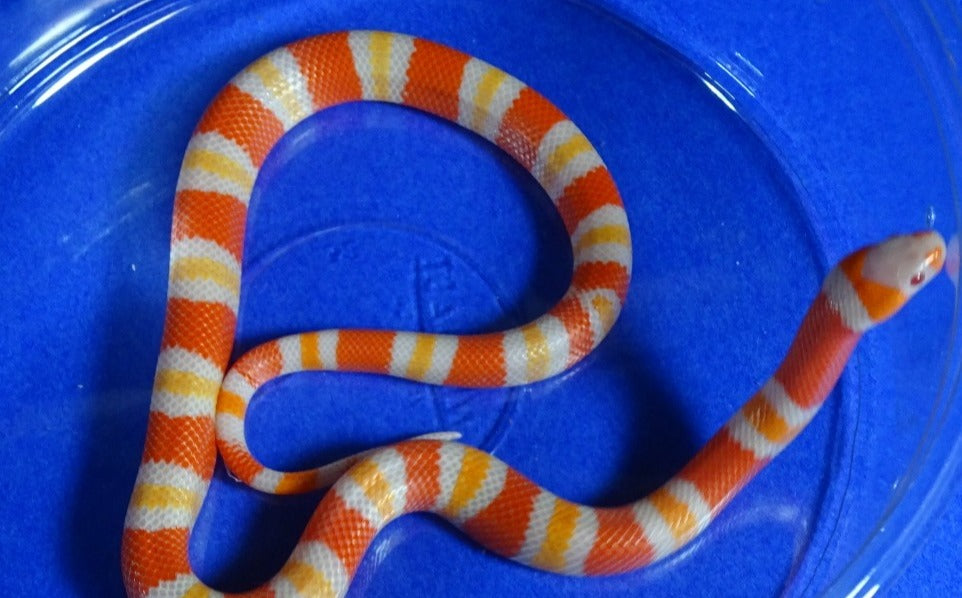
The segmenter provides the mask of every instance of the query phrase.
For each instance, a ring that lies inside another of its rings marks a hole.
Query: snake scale
[[[603,160],[578,128],[553,104],[512,76],[476,58],[428,40],[387,32],[349,31],[308,38],[273,51],[238,74],[213,100],[190,139],[176,190],[165,325],[149,413],[145,448],[126,519],[122,548],[123,579],[129,596],[220,596],[195,576],[188,559],[189,537],[209,487],[218,450],[235,476],[259,489],[283,494],[330,486],[287,562],[275,577],[245,596],[343,596],[371,540],[386,523],[406,513],[425,510],[444,517],[488,549],[529,566],[570,575],[605,575],[631,571],[671,554],[703,530],[734,495],[806,426],[831,391],[862,333],[890,316],[941,269],[945,244],[935,231],[898,236],[851,254],[829,273],[776,372],[672,479],[643,499],[618,507],[598,508],[572,503],[542,488],[494,456],[440,434],[373,450],[314,470],[287,473],[267,469],[251,455],[243,432],[248,402],[259,387],[275,377],[304,370],[333,370],[378,373],[434,384],[475,387],[500,387],[531,383],[560,373],[592,351],[608,333],[625,301],[631,269],[631,239],[622,200]],[[352,101],[382,101],[409,106],[452,121],[488,139],[515,158],[540,183],[559,212],[571,240],[574,267],[569,289],[555,306],[533,322],[502,332],[461,336],[377,330],[325,330],[289,336],[255,347],[227,370],[235,336],[248,202],[259,170],[275,144],[298,122],[327,107]]]

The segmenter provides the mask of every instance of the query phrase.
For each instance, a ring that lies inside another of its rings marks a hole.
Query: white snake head
[[[942,268],[947,254],[945,242],[940,234],[931,230],[912,234],[895,236],[879,243],[859,250],[847,257],[841,262],[840,267],[854,287],[861,302],[871,319],[878,323],[892,316],[914,295],[938,274]]]

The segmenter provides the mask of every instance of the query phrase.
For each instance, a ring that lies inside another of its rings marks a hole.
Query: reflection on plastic
[[[34,108],[38,107],[76,78],[82,74],[106,56],[156,27],[176,16],[183,8],[176,10],[153,21],[148,22],[128,34],[118,41],[98,51],[71,68],[66,72],[58,77],[33,103]]]
[[[716,97],[727,107],[733,112],[737,112],[729,93],[726,91],[714,81],[711,78],[707,73],[702,75],[701,79],[703,83],[709,90]]]
[[[23,112],[17,108],[25,105],[31,96],[37,96],[29,103],[32,108],[38,107],[105,57],[185,10],[191,5],[185,0],[175,0],[164,3],[144,0],[117,12],[97,23],[96,16],[99,9],[107,9],[116,3],[104,0],[77,11],[54,23],[26,48],[19,52],[8,64],[11,69],[21,68],[19,72],[15,74],[5,90],[7,96],[14,101],[9,103],[11,110],[5,114],[0,111],[0,123]],[[112,41],[115,35],[132,30],[119,40]]]

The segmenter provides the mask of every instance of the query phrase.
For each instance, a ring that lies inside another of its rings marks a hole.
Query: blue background
[[[453,429],[565,497],[600,505],[632,501],[670,477],[773,370],[827,268],[849,250],[889,234],[934,225],[947,236],[959,228],[950,179],[955,148],[943,135],[959,123],[935,121],[948,97],[926,75],[932,55],[906,49],[912,34],[885,3],[851,8],[817,3],[736,10],[691,0],[662,7],[610,2],[613,16],[579,4],[538,0],[501,5],[435,1],[413,7],[393,2],[290,2],[280,11],[249,2],[50,3],[43,12],[24,2],[0,8],[0,54],[6,98],[0,109],[0,257],[3,395],[0,551],[8,594],[118,595],[119,541],[126,504],[138,463],[163,314],[172,193],[189,134],[212,96],[239,68],[281,43],[321,31],[373,27],[417,33],[468,51],[515,74],[555,101],[593,140],[622,190],[634,236],[635,267],[628,305],[608,340],[582,364],[556,379],[517,390],[464,391],[358,375],[308,374],[278,380],[258,396],[250,411],[251,449],[269,465],[293,469],[422,432]],[[458,332],[498,329],[532,319],[558,299],[568,283],[572,256],[559,219],[531,177],[494,147],[444,122],[396,106],[352,105],[325,111],[290,134],[273,153],[259,178],[249,223],[237,351],[280,334],[315,327],[373,326]],[[871,534],[890,500],[915,501],[907,471],[945,389],[937,372],[948,358],[955,290],[943,277],[894,321],[866,338],[825,410],[800,439],[750,486],[706,533],[678,555],[638,573],[597,581],[554,577],[495,558],[436,519],[417,515],[391,524],[368,553],[351,595],[718,595],[811,594],[837,576]],[[191,543],[191,560],[204,578],[224,590],[243,589],[268,578],[286,558],[319,496],[271,498],[235,484],[220,467]],[[962,527],[956,506],[894,594],[958,587],[955,538]]]

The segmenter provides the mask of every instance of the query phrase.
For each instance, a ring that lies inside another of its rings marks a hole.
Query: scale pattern
[[[542,96],[506,73],[464,53],[423,39],[386,32],[352,31],[319,36],[287,45],[254,62],[227,85],[208,108],[189,143],[177,187],[172,232],[167,314],[150,409],[145,449],[125,523],[121,560],[129,596],[215,596],[194,574],[188,560],[188,540],[211,479],[218,449],[235,475],[261,490],[290,494],[332,484],[287,563],[273,579],[248,594],[254,596],[343,596],[373,536],[391,519],[413,511],[429,511],[446,518],[491,550],[530,566],[571,575],[599,575],[630,571],[670,554],[703,530],[725,504],[809,422],[835,383],[860,335],[881,318],[864,299],[860,271],[866,249],[834,270],[805,317],[798,334],[777,372],[673,479],[647,497],[619,508],[594,508],[567,501],[538,486],[495,457],[440,434],[370,451],[315,470],[285,473],[266,468],[249,453],[243,430],[248,403],[258,388],[277,375],[318,369],[378,373],[434,384],[483,387],[519,385],[541,380],[563,371],[594,349],[610,330],[624,303],[631,269],[631,238],[620,196],[598,153],[574,124]],[[254,348],[227,371],[237,318],[247,206],[260,167],[279,139],[303,119],[331,105],[362,100],[391,102],[417,108],[455,122],[497,144],[531,172],[557,208],[571,239],[574,261],[571,286],[556,306],[532,322],[504,332],[461,336],[375,330],[324,330],[285,337]]]

